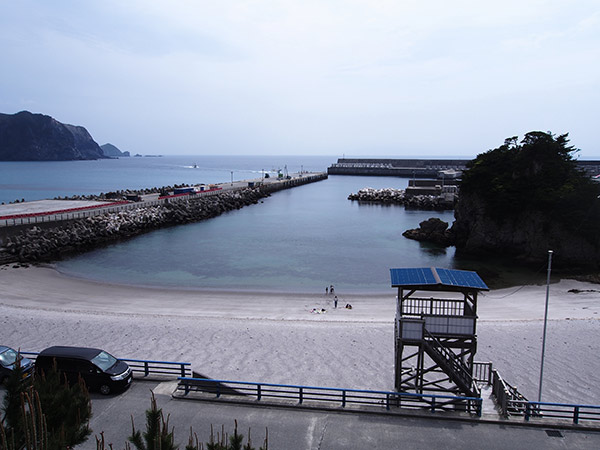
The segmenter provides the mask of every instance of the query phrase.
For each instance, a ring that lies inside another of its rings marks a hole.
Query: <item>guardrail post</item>
[[[529,421],[531,413],[530,408],[531,410],[531,406],[529,402],[526,403],[525,414],[525,420],[528,421]]]
[[[262,393],[261,386],[259,383],[257,386],[257,401],[260,401],[261,399]]]
[[[386,394],[386,410],[390,410],[390,396],[389,394],[390,393]]]
[[[477,400],[476,409],[476,413],[477,417],[482,417],[482,408],[483,398],[482,400],[481,398]]]
[[[303,389],[301,386],[299,389],[299,404],[302,404],[303,402]]]
[[[181,376],[184,377],[186,376],[185,369],[185,365],[183,362],[180,367],[181,367]]]
[[[220,392],[220,385],[221,384],[217,383],[216,388],[216,398],[220,398],[221,393]]]
[[[435,396],[432,396],[431,411],[433,413],[435,413],[436,407],[436,400]]]
[[[149,374],[149,364],[146,360],[144,363],[144,368],[145,376],[148,376]]]
[[[346,405],[346,392],[344,389],[342,392],[342,407],[345,407]]]
[[[574,411],[573,423],[576,424],[578,424],[579,418],[579,406],[575,406]]]
[[[187,380],[183,380],[184,382],[184,389],[185,395],[188,395],[189,393],[189,382]]]

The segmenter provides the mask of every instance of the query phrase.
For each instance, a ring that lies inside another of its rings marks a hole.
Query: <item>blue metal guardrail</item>
[[[178,377],[179,383],[177,390],[182,391],[187,395],[192,391],[201,391],[215,394],[217,399],[222,395],[235,395],[252,396],[258,401],[267,398],[288,399],[297,400],[299,405],[306,401],[335,403],[339,404],[344,408],[350,405],[358,405],[385,406],[387,411],[393,407],[400,408],[427,409],[433,412],[444,410],[461,411],[481,416],[482,398],[409,393],[320,387],[296,385],[288,385],[212,379]]]
[[[155,375],[176,375],[182,377],[192,374],[191,363],[181,362],[156,361],[148,360],[124,359],[120,360],[127,362],[134,373],[143,373],[144,376]]]
[[[515,409],[521,410],[525,420],[528,421],[532,418],[538,418],[569,419],[575,424],[579,424],[580,420],[596,421],[600,421],[600,406],[593,405],[567,404],[545,402],[523,401],[511,401],[511,406]]]
[[[126,359],[118,358],[122,361],[126,362],[132,370],[134,374],[141,374],[145,377],[152,375],[169,375],[179,377],[184,377],[192,374],[191,363],[183,362],[158,361],[150,360]],[[36,357],[40,353],[36,352],[26,352],[20,351],[21,354],[35,361]]]

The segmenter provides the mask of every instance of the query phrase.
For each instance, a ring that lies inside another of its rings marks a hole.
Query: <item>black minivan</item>
[[[55,346],[41,351],[35,360],[35,371],[39,374],[53,367],[55,361],[59,371],[65,374],[69,383],[76,384],[80,375],[90,390],[95,390],[105,395],[127,389],[130,385],[132,380],[132,370],[124,361],[119,360],[107,352],[100,349],[81,347]]]

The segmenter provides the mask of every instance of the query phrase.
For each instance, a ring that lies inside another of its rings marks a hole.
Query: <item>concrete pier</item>
[[[276,178],[276,177],[242,180],[205,186],[207,189],[193,193],[175,194],[164,196],[144,196],[137,201],[113,200],[42,200],[4,205],[0,205],[0,228],[21,225],[32,225],[49,222],[79,219],[104,214],[163,205],[169,203],[196,198],[218,195],[228,192],[250,189],[256,189],[266,194],[325,179],[327,178],[327,174],[323,172],[311,173],[294,173],[287,177]],[[2,233],[0,233],[0,244],[2,241]]]

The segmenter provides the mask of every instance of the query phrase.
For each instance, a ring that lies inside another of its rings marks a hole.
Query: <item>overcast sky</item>
[[[192,154],[311,154],[341,156],[470,157],[503,144],[504,138],[535,130],[567,133],[583,159],[599,158],[598,125],[600,114],[600,0],[400,0],[390,1],[360,0],[186,1],[118,0],[84,1],[0,0],[0,112],[13,113],[24,110],[50,115],[60,121],[86,127],[100,145],[109,142],[133,153]]]

